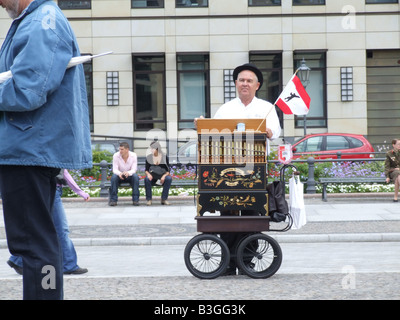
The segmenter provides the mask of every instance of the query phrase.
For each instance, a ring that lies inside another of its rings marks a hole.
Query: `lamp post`
[[[304,57],[302,58],[301,64],[297,71],[298,75],[303,86],[306,90],[306,88],[310,81],[309,82],[310,73],[311,69],[307,66]],[[304,137],[306,134],[307,129],[306,122],[306,115],[304,115]]]

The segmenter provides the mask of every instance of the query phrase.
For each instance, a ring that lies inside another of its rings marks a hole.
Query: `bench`
[[[322,200],[326,202],[327,200],[327,185],[330,183],[385,183],[387,178],[383,177],[358,177],[340,178],[330,177],[328,178],[320,178],[319,181],[322,185],[323,186],[322,193]]]
[[[197,187],[198,183],[197,180],[181,180],[173,179],[172,182],[171,186],[180,187]],[[100,188],[102,189],[100,193],[101,196],[108,196],[111,183],[110,181],[106,181],[102,187]],[[119,187],[131,187],[131,185],[127,182],[122,182]],[[144,180],[142,179],[140,180],[139,181],[139,187],[144,187]]]

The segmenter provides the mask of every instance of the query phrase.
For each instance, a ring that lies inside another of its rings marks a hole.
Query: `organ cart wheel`
[[[257,233],[246,237],[242,240],[237,248],[237,254],[236,258],[239,269],[248,276],[256,279],[267,278],[275,274],[280,267],[282,260],[282,251],[277,241],[269,236],[261,233]]]
[[[217,236],[213,234],[199,234],[190,240],[186,246],[184,253],[184,258],[187,269],[195,276],[202,279],[212,279],[216,278],[224,273],[228,267],[230,256],[229,250],[225,242]]]

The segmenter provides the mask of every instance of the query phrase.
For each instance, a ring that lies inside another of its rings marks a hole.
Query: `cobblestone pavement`
[[[355,299],[370,300],[400,300],[400,293],[398,286],[400,279],[400,273],[362,273],[355,275],[355,279],[349,281],[344,274],[277,274],[270,278],[261,280],[252,279],[246,276],[236,276],[222,277],[212,280],[202,280],[192,277],[148,277],[90,278],[64,277],[64,294],[66,299],[71,300],[151,300],[271,300],[282,299],[295,300],[299,299],[324,300],[351,300]],[[19,278],[14,280],[0,280],[0,299],[21,299],[22,282]]]
[[[108,239],[103,246],[87,245],[85,241],[75,241],[80,265],[89,268],[88,276],[64,276],[64,299],[73,300],[207,300],[322,299],[368,299],[375,300],[388,299],[399,300],[400,296],[398,285],[400,278],[399,237],[388,238],[384,241],[375,241],[373,237],[368,237],[372,242],[351,242],[345,236],[337,242],[313,242],[313,236],[329,234],[357,235],[368,234],[398,235],[400,230],[400,211],[397,206],[386,199],[381,204],[364,199],[361,203],[355,199],[344,201],[332,198],[328,203],[321,203],[320,198],[308,200],[310,219],[300,230],[291,230],[283,234],[292,236],[295,241],[281,244],[285,260],[277,274],[267,279],[257,280],[244,276],[219,277],[213,280],[201,280],[190,275],[183,262],[183,244],[172,246],[166,243],[161,246],[126,245],[111,247],[111,238],[126,239],[134,237],[182,238],[183,240],[196,234],[196,224],[193,218],[195,209],[185,207],[194,206],[193,199],[185,200],[173,199],[177,209],[158,206],[133,208],[130,201],[120,202],[117,208],[110,208],[102,201],[93,201],[86,203],[65,201],[64,205],[73,222],[70,226],[72,239]],[[9,254],[4,246],[0,251],[0,300],[21,299],[22,281],[6,264]],[[296,243],[297,235],[307,236],[312,240],[308,243]],[[0,225],[0,240],[5,239],[4,227]],[[354,265],[355,270],[342,271],[347,264]],[[81,212],[76,207],[84,205],[88,209]],[[160,222],[166,214],[171,222]],[[358,219],[350,219],[356,212]],[[271,232],[272,236],[283,233]]]
[[[348,243],[282,243],[283,261],[281,267],[276,274],[267,279],[252,279],[247,276],[237,276],[221,277],[211,280],[200,280],[190,274],[184,263],[184,245],[134,246],[101,246],[77,247],[79,265],[89,268],[89,273],[79,276],[64,276],[64,291],[66,300],[126,299],[179,300],[183,299],[196,300],[226,300],[247,299],[251,300],[278,299],[399,299],[400,261],[398,254],[400,247],[400,242],[384,242]],[[20,299],[22,288],[21,277],[8,267],[5,262],[8,256],[7,250],[0,251],[0,274],[0,299]]]

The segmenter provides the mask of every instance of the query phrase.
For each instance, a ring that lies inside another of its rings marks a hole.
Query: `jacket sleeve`
[[[147,157],[146,155],[145,170],[145,171],[149,172],[150,166],[151,166],[149,160],[149,156],[150,156],[152,155],[148,155]]]
[[[113,163],[112,170],[114,174],[119,175],[121,174],[121,171],[119,169],[119,162],[118,158],[119,152],[118,152],[113,155]]]
[[[391,162],[389,151],[387,154],[386,152],[385,165],[385,174],[386,178],[390,178],[389,174],[390,174],[392,168],[391,166]]]
[[[0,85],[0,111],[32,111],[42,106],[46,103],[48,95],[57,89],[60,85],[64,77],[68,63],[72,57],[73,48],[72,45],[73,41],[68,32],[64,28],[61,22],[55,26],[58,30],[49,27],[45,29],[40,20],[44,18],[43,14],[39,14],[34,17],[26,17],[20,24],[14,35],[9,49],[6,54],[11,55],[6,59],[11,62],[11,70],[13,77]],[[62,20],[58,18],[57,22]]]
[[[271,129],[273,134],[270,140],[278,139],[281,133],[281,129],[279,119],[277,113],[275,109],[275,106],[271,104],[271,107],[274,109],[268,114],[267,118],[266,122],[267,122],[266,126]]]
[[[80,188],[76,183],[72,177],[66,169],[64,169],[64,177],[68,185],[74,192],[80,196],[85,199],[89,198],[89,195]]]

